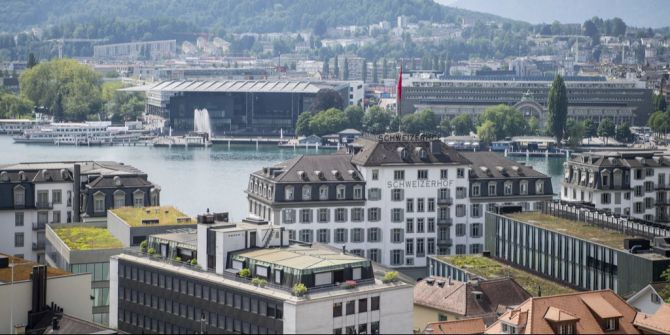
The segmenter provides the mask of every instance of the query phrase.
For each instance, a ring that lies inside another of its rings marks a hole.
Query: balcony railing
[[[32,245],[32,250],[35,251],[40,250],[44,250],[45,246],[45,241],[39,241],[37,242],[33,242]]]
[[[442,198],[438,198],[437,203],[438,201],[438,205],[442,206],[446,206],[454,204],[453,203],[453,198],[451,197],[444,197]]]
[[[445,225],[449,226],[453,224],[453,219],[449,218],[438,218],[437,223],[439,225]]]
[[[39,209],[51,209],[53,208],[53,204],[49,202],[44,202],[38,201],[36,204],[36,208]]]
[[[453,243],[452,239],[450,238],[438,238],[437,243],[440,246],[451,246]]]
[[[46,223],[34,222],[32,224],[32,229],[35,231],[40,230],[44,230],[46,225]]]

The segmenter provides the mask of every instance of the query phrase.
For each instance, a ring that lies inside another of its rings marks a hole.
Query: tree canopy
[[[486,120],[491,122],[484,128],[487,132],[494,131],[495,137],[493,140],[498,140],[515,136],[526,135],[529,127],[527,122],[522,113],[513,107],[503,104],[492,107],[486,108],[483,114],[480,115],[479,122],[480,126],[477,128],[477,132],[481,140],[481,135],[479,135],[482,126],[487,123]]]
[[[378,106],[374,106],[369,108],[365,113],[363,119],[363,127],[365,131],[374,134],[381,134],[385,132],[389,129],[390,124],[393,117],[391,113],[385,110]]]
[[[552,83],[548,98],[548,109],[549,115],[547,127],[549,132],[554,136],[559,144],[564,137],[567,118],[568,100],[566,87],[563,78],[559,75],[557,75]]]
[[[363,122],[364,112],[361,106],[355,105],[350,105],[345,108],[344,112],[348,121],[349,127],[355,129],[360,130],[364,128],[362,126]]]
[[[598,136],[606,138],[604,139],[607,144],[609,137],[613,137],[615,134],[615,126],[613,122],[610,118],[604,118],[599,124],[597,132]]]
[[[348,126],[348,121],[346,115],[342,110],[335,108],[331,108],[320,112],[311,117],[309,123],[309,127],[314,134],[321,136],[338,132],[344,129]]]
[[[469,135],[471,131],[475,131],[474,124],[473,120],[470,114],[461,114],[451,119],[451,125],[456,136],[457,135]]]
[[[406,115],[401,118],[400,123],[400,127],[401,131],[408,133],[418,134],[422,133],[435,134],[437,131],[437,126],[436,117],[434,113],[430,110],[422,110],[422,111]]]
[[[295,131],[296,135],[301,136],[308,136],[312,134],[311,128],[310,127],[310,123],[312,116],[312,114],[308,112],[302,112],[298,117],[296,122]]]
[[[342,97],[338,92],[332,89],[322,89],[317,92],[312,105],[310,108],[312,112],[318,112],[330,109],[331,108],[343,108],[344,104]]]

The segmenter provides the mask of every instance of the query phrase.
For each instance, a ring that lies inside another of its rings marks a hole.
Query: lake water
[[[122,147],[124,146],[85,147],[41,145],[35,144],[15,144],[9,136],[0,136],[0,164],[8,164],[20,162],[43,161],[97,160],[119,161],[132,165],[146,172],[151,181],[161,186],[161,203],[174,205],[190,215],[197,215],[209,208],[214,211],[229,211],[232,219],[237,220],[244,218],[247,212],[247,204],[245,191],[250,173],[301,154],[329,154],[335,150],[327,150],[280,148],[273,146],[259,146],[258,151],[255,145],[234,145],[229,150],[227,146],[216,146],[209,148],[155,148],[151,146]],[[532,157],[527,160],[523,157],[514,157],[519,161],[525,161],[539,171],[552,176],[554,193],[558,193],[564,158],[556,158]]]

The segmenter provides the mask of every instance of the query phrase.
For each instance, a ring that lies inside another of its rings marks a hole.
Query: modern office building
[[[659,152],[648,151],[634,152],[625,152],[586,153],[574,156],[565,163],[561,194],[561,201],[590,205],[600,210],[608,211],[612,213],[660,223],[670,223],[670,159]]]
[[[528,117],[536,116],[542,125],[547,121],[547,98],[554,77],[479,76],[461,77],[448,77],[444,79],[424,79],[414,75],[403,81],[401,112],[405,114],[429,108],[438,115],[449,118],[462,114],[469,114],[475,116],[482,113],[487,107],[503,104],[516,107]],[[626,122],[632,125],[645,125],[651,112],[651,90],[646,88],[643,82],[623,80],[611,81],[601,77],[565,77],[568,100],[568,117],[574,120],[590,119],[597,123],[604,118],[611,118],[616,125]]]
[[[163,60],[175,58],[177,53],[176,40],[162,40],[160,41],[151,41],[111,44],[94,46],[93,55],[94,59],[113,60]]]
[[[111,278],[110,325],[122,331],[133,333],[147,332],[170,333],[290,333],[409,333],[412,329],[412,286],[402,282],[384,283],[377,278],[383,272],[366,259],[327,246],[290,243],[283,228],[269,225],[265,222],[225,223],[216,221],[212,215],[198,218],[198,264],[172,260],[168,257],[128,252],[111,258]],[[305,287],[304,293],[294,288]]]
[[[147,174],[131,166],[115,162],[91,161],[79,162],[54,162],[9,164],[0,166],[0,222],[5,230],[0,239],[0,252],[44,263],[45,227],[46,223],[68,223],[86,221],[105,220],[107,209],[124,206],[141,206],[158,205],[160,200],[160,189],[147,179]]]
[[[486,212],[486,248],[492,256],[520,269],[538,273],[552,280],[583,290],[611,289],[621,295],[628,295],[641,289],[649,283],[660,281],[660,274],[670,266],[670,228],[661,225],[629,219],[568,204],[556,203],[546,203],[541,211],[524,212],[517,208],[500,208],[501,214]]]
[[[237,134],[254,135],[279,135],[282,130],[284,135],[293,133],[297,116],[303,112],[310,111],[317,93],[324,89],[336,90],[341,96],[344,108],[351,97],[360,93],[349,91],[350,83],[344,82],[282,81],[222,80],[224,81],[165,81],[144,89],[147,95],[146,113],[160,115],[168,120],[173,133],[182,133],[194,130],[194,109],[204,109],[208,111],[213,135],[232,135]]]
[[[33,321],[44,321],[36,312],[43,312],[40,314],[47,316],[46,325],[51,325],[51,315],[54,310],[49,307],[52,303],[63,309],[62,313],[81,320],[92,321],[91,310],[92,300],[90,299],[91,275],[86,273],[75,274],[55,268],[41,266],[37,263],[8,255],[0,254],[0,329],[2,333],[16,334],[44,327],[44,323]]]
[[[525,208],[537,208],[537,203],[551,199],[552,195],[550,178],[527,167],[494,153],[460,153],[438,140],[431,140],[394,133],[380,138],[360,138],[343,151],[330,155],[314,155],[300,156],[272,167],[267,167],[251,174],[247,191],[250,215],[286,228],[291,239],[329,244],[338,248],[345,245],[350,252],[393,267],[425,267],[427,256],[436,255],[478,253],[484,251],[484,211],[497,204],[521,205]]]
[[[48,224],[46,228],[46,260],[49,265],[75,273],[91,273],[91,296],[94,297],[92,309],[93,321],[97,323],[107,325],[109,321],[109,275],[110,257],[120,254],[127,248],[140,245],[142,241],[147,240],[150,234],[172,233],[189,229],[195,230],[196,226],[195,220],[187,216],[175,208],[170,206],[160,207],[122,207],[109,210],[107,223],[103,222],[92,222],[84,224]]]

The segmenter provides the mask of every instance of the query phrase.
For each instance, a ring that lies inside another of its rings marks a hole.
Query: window
[[[488,185],[488,196],[496,196],[496,183],[494,182],[490,182]]]
[[[328,229],[318,229],[317,232],[317,242],[322,243],[330,243],[330,230]]]
[[[523,195],[527,195],[528,193],[528,182],[526,180],[522,180],[520,183],[520,194]]]
[[[318,209],[318,222],[323,223],[329,222],[330,220],[330,209],[326,208],[322,208]]]
[[[49,205],[49,192],[45,190],[40,190],[42,191],[37,191],[37,205],[43,207],[45,207]]]
[[[654,183],[650,181],[644,182],[645,192],[653,192],[654,190]]]
[[[425,180],[428,179],[428,170],[424,170],[422,169],[417,171],[417,179],[421,180]]]
[[[312,221],[312,210],[310,209],[301,209],[300,212],[300,222],[303,223],[311,223]]]
[[[456,217],[462,217],[466,215],[466,206],[463,204],[458,204],[457,206],[456,204],[456,209],[455,213]]]
[[[428,238],[427,241],[427,253],[430,255],[434,255],[435,253],[435,239],[433,238]]]
[[[405,246],[405,254],[408,255],[413,255],[414,253],[414,240],[412,239],[406,239]]]
[[[15,212],[15,227],[20,227],[24,226],[24,213],[22,212]]]
[[[435,198],[429,198],[427,199],[428,207],[428,212],[435,212]]]
[[[361,313],[367,312],[367,304],[368,300],[367,298],[363,298],[358,300],[358,312]]]
[[[304,185],[302,188],[302,200],[311,200],[312,196],[312,189],[310,185]]]
[[[615,318],[608,318],[610,319],[605,319],[605,329],[603,330],[609,331],[613,331],[617,329],[617,319]]]
[[[407,220],[406,218],[406,233],[413,233],[414,231],[414,221],[412,218],[408,218]]]
[[[308,229],[302,229],[304,230],[300,230],[300,240],[301,242],[310,243],[312,242],[312,230]]]
[[[423,218],[418,218],[417,221],[417,233],[424,233],[425,231],[425,219]]]
[[[379,249],[369,249],[368,252],[368,259],[375,262],[381,262],[381,256],[380,258],[381,252],[381,250]]]
[[[114,192],[114,208],[118,208],[125,207],[126,205],[125,201],[126,199],[126,195],[124,191],[118,190]]]
[[[542,180],[538,180],[537,182],[536,180],[536,194],[544,194],[544,183],[546,183]]]
[[[448,170],[446,169],[441,169],[440,172],[440,178],[443,179],[448,179]]]
[[[425,255],[425,240],[422,238],[420,238],[416,240],[416,253],[417,257],[424,257]]]
[[[283,220],[281,221],[285,224],[290,224],[295,223],[296,217],[296,210],[294,209],[283,209],[282,212]]]
[[[474,183],[472,187],[472,195],[473,197],[480,196],[480,184],[478,183]]]
[[[374,296],[376,297],[372,297],[370,302],[370,311],[376,311],[380,309],[380,297],[378,296]],[[378,327],[378,323],[377,321],[377,325]]]
[[[338,185],[336,188],[336,199],[340,200],[344,200],[346,197],[346,186],[344,185]]]
[[[360,243],[364,242],[364,230],[361,228],[353,228],[351,231],[351,242],[354,243]]]
[[[406,211],[407,213],[411,213],[414,212],[414,199],[410,198],[406,199]]]
[[[397,222],[401,222],[404,220],[403,209],[401,208],[394,208],[392,209],[391,210],[391,221],[397,223]]]
[[[382,193],[380,188],[371,188],[369,189],[368,190],[368,200],[372,201],[376,201],[381,200],[381,193]]]
[[[425,210],[425,203],[423,198],[418,198],[417,201],[417,212],[424,212]]]
[[[324,185],[323,185],[319,187],[319,200],[328,200],[328,186]]]
[[[16,248],[19,248],[24,247],[24,233],[20,232],[21,233],[15,233],[14,244]]]
[[[403,250],[392,250],[390,251],[391,257],[391,265],[397,266],[402,265],[403,265]]]
[[[611,201],[611,194],[609,193],[602,193],[601,196],[601,203],[604,204],[609,204]]]
[[[362,208],[352,208],[351,211],[351,221],[356,222],[360,222],[364,220],[364,209]]]
[[[335,233],[334,242],[337,243],[346,243],[347,241],[347,229],[341,228],[337,228],[339,229],[335,229]]]
[[[465,178],[465,169],[463,168],[458,168],[457,171],[457,178]]]
[[[372,180],[378,180],[379,178],[379,170],[377,169],[373,169],[372,172]]]
[[[477,223],[473,223],[472,225],[471,223],[471,237],[476,238],[478,238],[482,236],[482,229],[481,224]]]
[[[286,186],[285,189],[285,200],[290,201],[290,200],[294,200],[294,187],[292,186]]]
[[[342,315],[342,304],[341,302],[337,302],[333,304],[333,317],[341,317]]]
[[[353,189],[353,198],[357,200],[363,199],[363,186],[359,185],[355,185]]]
[[[456,224],[455,229],[455,233],[457,237],[465,236],[465,224],[459,223],[460,224]]]
[[[101,192],[98,192],[93,195],[94,200],[94,212],[97,213],[104,213],[106,209],[105,206],[105,194]]]
[[[428,226],[427,231],[430,233],[434,233],[435,231],[435,218],[431,218],[433,217],[429,218],[428,219]]]
[[[478,218],[482,216],[481,209],[481,204],[472,204],[471,207],[471,213],[473,218]]]
[[[377,228],[369,228],[368,231],[368,242],[380,242],[382,234],[381,233],[381,229]]]
[[[143,207],[145,203],[144,196],[144,192],[140,190],[136,190],[133,194],[133,203],[134,207]]]
[[[346,208],[338,208],[336,209],[335,210],[335,221],[338,222],[346,222],[347,220],[347,212],[348,212]]]
[[[395,170],[394,173],[394,180],[404,180],[404,170]]]
[[[466,196],[466,188],[464,187],[457,187],[456,190],[456,199],[464,199]]]
[[[21,207],[25,206],[25,189],[22,185],[18,185],[13,189],[14,205],[16,207]]]
[[[55,204],[61,204],[62,202],[62,191],[60,190],[52,190],[52,202]]]
[[[443,321],[448,321],[448,316],[442,313],[439,313],[438,316],[438,321],[442,322]]]
[[[558,334],[573,334],[574,332],[574,323],[570,322],[571,323],[563,323],[559,325]]]
[[[404,197],[404,190],[402,189],[392,189],[391,192],[391,200],[394,201],[402,201]]]
[[[448,200],[450,197],[450,190],[447,188],[442,188],[438,190],[438,199],[443,200]]]
[[[391,230],[391,239],[392,243],[402,243],[403,237],[403,230],[401,229],[396,228]]]
[[[504,183],[504,195],[512,195],[513,193],[513,186],[512,182],[508,181]]]
[[[458,244],[460,245],[456,245],[455,251],[457,255],[461,255],[466,253],[466,246],[462,244]]]
[[[636,197],[640,197],[643,196],[643,187],[640,185],[634,187],[634,194]]]
[[[53,211],[52,216],[52,223],[61,223],[61,212],[59,211]]]
[[[368,221],[373,222],[375,222],[380,220],[380,216],[381,210],[380,208],[368,208]]]
[[[356,301],[354,300],[350,300],[352,301],[347,301],[346,306],[346,315],[350,315],[355,314],[355,305]]]

